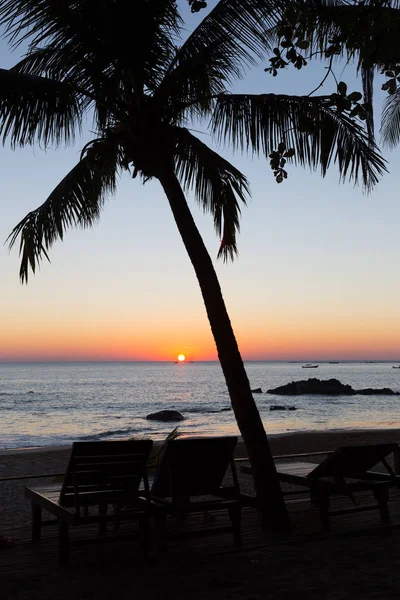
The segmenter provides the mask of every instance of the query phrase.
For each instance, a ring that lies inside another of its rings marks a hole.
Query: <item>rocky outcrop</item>
[[[288,407],[280,405],[271,405],[270,408],[270,410],[286,410],[293,411],[298,409],[294,406],[290,406]]]
[[[379,388],[375,389],[371,388],[367,388],[365,389],[356,390],[357,395],[358,394],[365,395],[400,395],[400,393],[399,392],[395,392],[389,388]]]
[[[255,388],[257,389],[252,389],[251,392],[254,393],[262,393],[262,389],[260,388]]]
[[[321,380],[314,378],[309,379],[290,383],[273,389],[267,390],[267,393],[281,395],[300,395],[304,394],[333,395],[400,395],[400,392],[395,392],[389,388],[381,388],[375,389],[371,388],[355,390],[349,384],[342,384],[338,379]]]
[[[181,421],[186,418],[178,411],[174,410],[162,410],[148,415],[147,414],[146,419],[150,420],[165,421],[163,422],[174,421]]]

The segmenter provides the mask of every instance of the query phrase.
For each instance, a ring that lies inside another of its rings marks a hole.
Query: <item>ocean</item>
[[[220,365],[216,362],[175,363],[139,362],[82,363],[0,363],[0,448],[11,448],[70,444],[74,440],[103,440],[146,435],[160,440],[176,425],[147,420],[145,415],[163,409],[177,409],[186,419],[178,424],[182,434],[203,435],[234,434],[238,432]],[[267,390],[290,382],[316,377],[323,379],[335,378],[355,388],[384,387],[400,392],[400,369],[393,369],[394,362],[342,362],[338,364],[322,363],[315,369],[302,369],[302,363],[284,362],[246,362],[245,365],[252,389],[261,388],[263,393],[254,394],[267,434],[278,434],[309,430],[389,428],[400,428],[400,396],[282,396],[267,394]],[[271,411],[270,405],[295,406],[297,410]]]

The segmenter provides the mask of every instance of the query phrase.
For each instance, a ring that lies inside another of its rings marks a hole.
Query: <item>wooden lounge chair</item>
[[[168,513],[182,520],[189,513],[227,510],[229,515],[235,543],[242,544],[240,527],[241,513],[241,500],[239,486],[233,458],[233,452],[237,443],[237,437],[181,438],[167,442],[161,454],[151,490],[153,513],[158,520],[160,540],[163,550],[166,550],[166,521]],[[229,487],[222,487],[222,482],[229,466],[231,470],[233,485]],[[191,532],[180,532],[185,536]]]
[[[146,465],[152,445],[152,440],[133,440],[131,441],[75,442],[61,489],[54,485],[35,488],[25,487],[25,494],[31,500],[32,510],[32,539],[37,542],[41,536],[41,527],[50,521],[42,521],[42,508],[53,515],[58,519],[59,535],[59,554],[60,564],[68,563],[69,545],[69,525],[78,526],[85,523],[99,523],[99,532],[104,538],[108,521],[115,521],[135,519],[139,521],[142,547],[146,552],[149,514],[149,489],[146,471]],[[121,513],[107,513],[109,504],[129,504],[130,509]],[[144,485],[144,494],[138,490],[143,479]],[[138,497],[143,495],[148,497],[147,504],[145,499]]]
[[[388,491],[390,486],[400,486],[400,477],[396,476],[386,459],[390,454],[398,451],[398,444],[393,443],[369,445],[341,447],[327,457],[324,461],[319,464],[300,462],[277,463],[278,476],[281,481],[307,487],[310,491],[311,500],[318,506],[320,513],[322,528],[326,531],[330,529],[330,516],[373,509],[379,509],[382,521],[387,524],[390,520],[388,508]],[[353,506],[336,510],[330,510],[330,497],[335,494],[347,496],[353,501]],[[358,505],[355,494],[360,491],[372,491],[376,503],[365,505]],[[381,463],[386,472],[374,472],[370,470]]]

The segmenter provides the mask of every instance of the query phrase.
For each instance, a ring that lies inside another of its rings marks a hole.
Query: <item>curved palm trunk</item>
[[[208,317],[216,345],[220,362],[226,381],[234,413],[248,453],[252,468],[257,497],[264,524],[269,530],[280,531],[290,529],[290,522],[278,480],[274,463],[264,428],[257,408],[255,404],[248,379],[222,295],[221,289],[211,259],[191,214],[181,187],[173,171],[164,171],[164,173],[158,177],[169,201],[176,223],[193,266],[201,289]]]

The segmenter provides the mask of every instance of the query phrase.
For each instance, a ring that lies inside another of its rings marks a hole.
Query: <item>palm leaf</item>
[[[222,241],[218,256],[222,256],[224,260],[231,259],[237,254],[236,234],[239,230],[240,207],[239,201],[246,205],[246,198],[250,193],[248,181],[242,173],[217,153],[212,150],[205,144],[186,129],[175,128],[176,145],[175,152],[175,166],[177,176],[185,190],[193,190],[197,200],[202,207],[204,212],[208,212],[213,215],[216,232]]]
[[[321,52],[322,58],[334,38],[339,38],[341,47],[337,56],[346,56],[349,60],[358,56],[359,66],[363,65],[368,67],[379,66],[398,61],[398,38],[400,31],[400,2],[396,0],[391,1],[389,6],[380,5],[373,1],[360,2],[349,2],[345,0],[286,0],[286,13],[283,18],[289,18],[292,25],[299,27],[299,31],[310,43],[310,48],[313,53]]]
[[[160,443],[158,442],[153,443],[153,444],[147,464],[147,469],[151,471],[155,471],[157,467],[161,457],[163,451],[168,441],[173,440],[178,438],[181,434],[179,430],[179,426],[177,426],[169,433],[164,441]]]
[[[77,131],[81,130],[82,116],[82,104],[74,89],[65,84],[40,77],[20,74],[9,70],[0,69],[0,134],[5,142],[6,137],[10,137],[12,146],[30,144],[38,141],[46,146],[52,142],[57,145],[62,142],[69,143],[73,140]]]
[[[398,43],[400,32],[400,1],[393,0],[385,5],[372,0],[360,3],[341,0],[288,0],[286,17],[290,17],[292,24],[297,23],[304,37],[310,42],[310,53],[323,58],[335,37],[339,42],[338,56],[346,56],[348,60],[357,59],[359,72],[361,71],[364,99],[368,106],[366,123],[369,137],[373,140],[374,132],[373,101],[373,80],[375,71],[390,69],[394,65],[400,63],[400,55]],[[382,118],[382,132],[385,143],[391,146],[395,144],[396,133],[389,123],[391,114],[396,115],[395,99],[385,102]]]
[[[173,0],[136,0],[134,10],[131,4],[125,0],[65,0],[61,2],[49,2],[45,0],[3,0],[0,5],[0,22],[6,29],[6,34],[13,46],[29,41],[31,47],[42,47],[48,44],[66,52],[73,46],[74,55],[80,56],[80,61],[84,58],[93,65],[102,65],[105,71],[111,69],[118,72],[120,79],[139,95],[145,88],[152,89],[158,84],[169,63],[174,51],[173,37],[177,34],[181,21],[176,4]],[[97,69],[98,74],[102,71]]]
[[[29,267],[34,274],[37,266],[44,257],[48,259],[48,250],[57,239],[62,240],[66,229],[74,226],[87,227],[91,226],[99,217],[106,195],[115,191],[119,162],[119,154],[118,147],[106,140],[94,142],[80,161],[56,187],[44,203],[38,208],[27,215],[13,230],[8,238],[11,248],[20,237],[20,253],[21,257],[20,276],[23,283],[28,281]]]
[[[32,48],[26,56],[12,68],[13,72],[29,75],[45,77],[62,83],[75,91],[80,99],[82,112],[87,112],[90,108],[94,107],[94,115],[95,127],[102,131],[114,123],[116,116],[124,114],[124,109],[121,104],[119,93],[121,83],[119,75],[113,67],[106,64],[100,57],[92,58],[86,53],[82,54],[81,49],[72,42],[60,48],[49,46],[42,48]]]
[[[195,112],[203,114],[210,110],[215,96],[223,91],[234,81],[242,77],[249,66],[254,65],[257,58],[262,58],[269,46],[269,39],[267,33],[277,22],[281,5],[277,0],[220,0],[212,11],[208,14],[177,51],[166,75],[157,92],[157,96],[170,99],[173,110]]]
[[[290,96],[282,95],[267,94],[263,95],[222,95],[218,100],[212,123],[213,132],[220,141],[230,141],[234,147],[248,152],[267,155],[276,150],[281,141],[285,141],[287,147],[295,149],[294,160],[315,170],[319,164],[323,177],[331,163],[337,164],[342,181],[347,178],[357,183],[361,177],[364,187],[369,189],[378,182],[378,178],[386,169],[384,160],[378,152],[375,144],[371,143],[365,131],[351,119],[333,109],[329,104],[329,97]]]
[[[398,144],[400,140],[400,88],[398,88],[394,94],[387,97],[384,103],[382,114],[381,132],[383,143],[388,147],[392,148]]]

